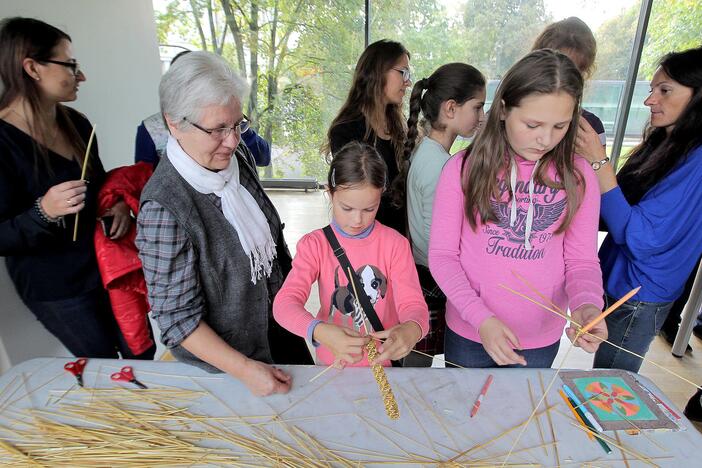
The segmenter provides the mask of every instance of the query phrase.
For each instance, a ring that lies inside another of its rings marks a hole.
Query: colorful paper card
[[[660,429],[678,429],[678,426],[663,413],[657,404],[649,395],[627,371],[612,369],[607,370],[597,369],[590,371],[560,371],[560,376],[564,383],[569,386],[586,406],[605,430],[626,430],[639,429],[643,430]]]

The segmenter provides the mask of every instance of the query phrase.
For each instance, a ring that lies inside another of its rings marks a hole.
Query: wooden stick
[[[326,380],[320,385],[302,398],[293,403],[282,411],[278,413],[278,416],[281,416],[300,403],[304,401],[312,395],[320,390],[325,386],[332,381],[342,373],[337,373],[337,374]]]
[[[513,289],[503,284],[499,284],[500,287],[507,290],[512,293],[521,297],[553,313],[562,317],[561,312],[557,311],[533,299],[528,296]]]
[[[462,457],[470,453],[495,443],[500,439],[505,436],[518,429],[526,425],[531,421],[528,419],[504,431],[491,439],[490,440],[479,445],[468,449],[453,457],[446,462],[451,463],[458,463],[457,460]],[[554,406],[546,407],[541,411],[536,414],[540,415],[544,412],[548,412],[555,408],[555,404]],[[506,459],[503,463],[503,467],[506,463]]]
[[[456,440],[452,431],[449,431],[444,421],[442,421],[442,417],[440,413],[437,413],[429,403],[423,397],[424,393],[420,391],[416,384],[416,383],[413,379],[411,383],[417,395],[411,395],[406,391],[402,388],[399,389],[404,393],[406,398],[411,397],[412,398],[424,407],[428,414],[430,414],[437,422],[441,427],[446,435],[453,443],[455,447],[459,445]],[[474,441],[471,437],[471,442],[475,442]]]
[[[4,442],[0,439],[0,448],[4,448],[8,452],[14,456],[32,465],[43,467],[44,465],[40,463],[35,460],[30,456],[24,453],[15,447]]]
[[[5,402],[0,410],[1,413],[7,408],[13,405],[17,402],[26,398],[41,388],[42,388],[57,379],[63,376],[68,375],[62,370],[62,371],[47,381],[32,390],[28,390],[28,385],[26,381],[26,374],[22,373],[23,384],[27,390],[25,394],[9,402]],[[13,390],[13,394],[15,393]]]
[[[604,311],[601,314],[586,325],[577,333],[579,334],[585,333],[587,332],[598,323],[624,303],[638,292],[641,288],[641,286],[635,288],[630,291]]]
[[[311,383],[312,382],[334,367],[334,363],[333,363],[329,365],[329,366],[313,377],[307,382]]]
[[[553,377],[547,387],[542,397],[523,426],[516,439],[512,445],[510,449],[501,466],[504,468],[512,452],[521,438],[527,427],[536,413],[539,407],[544,400],[548,392],[550,391],[558,376],[560,371],[564,364],[569,354],[574,347],[572,343],[563,357],[560,366],[556,370]]]
[[[512,274],[516,277],[521,281],[530,289],[542,299],[548,303],[556,311],[564,318],[568,319],[567,314],[559,308],[556,304],[552,302],[552,300],[540,292],[525,278],[518,273],[512,270]]]
[[[93,125],[92,129],[86,149],[85,155],[83,161],[80,180],[84,182],[89,159],[91,146],[95,135],[96,125]],[[73,242],[76,242],[77,238],[78,227],[79,217],[80,212],[76,212],[74,223]]]
[[[567,408],[571,411],[572,415],[579,424],[584,427],[589,429],[585,423],[582,417],[576,412],[575,407],[570,404],[566,395],[560,388],[558,392],[562,398]],[[588,431],[587,436],[589,440],[594,441],[594,437],[592,431]]]
[[[422,423],[421,424],[410,404],[405,404],[416,423],[419,428],[421,429],[432,448],[436,457],[441,457],[440,453],[437,451],[436,447],[432,438],[427,432]],[[406,397],[405,400],[406,403]]]
[[[560,460],[558,450],[558,443],[556,439],[554,428],[550,412],[547,412],[547,419],[549,423],[551,435],[553,440],[556,462],[556,467],[560,468]],[[538,371],[539,380],[542,393],[546,394],[542,375],[540,371]],[[547,408],[549,405],[547,395],[544,398],[544,404]]]
[[[620,451],[622,455],[623,461],[625,465],[625,468],[630,468],[625,451],[623,451],[620,447]],[[621,445],[622,443],[618,431],[614,431],[615,437],[617,441],[617,443]]]
[[[372,429],[379,434],[382,438],[386,439],[389,443],[393,445],[399,450],[405,453],[409,458],[412,455],[408,452],[397,442],[388,437],[383,431],[381,431],[370,422],[372,422],[382,427],[387,430],[395,433],[402,436],[416,445],[420,445],[426,448],[430,448],[422,444],[417,441],[382,424],[376,421],[370,420],[363,416],[357,413],[357,417],[365,423],[368,427]],[[430,460],[429,457],[425,457],[426,460]]]
[[[598,438],[599,437],[623,451],[625,451],[637,458],[643,462],[653,466],[657,466],[649,460],[651,459],[637,452],[632,449],[616,443],[616,440],[603,434],[598,434]],[[578,424],[571,422],[571,425],[583,431],[590,432],[592,431],[589,428],[583,427]]]
[[[663,451],[667,450],[654,440],[651,436],[647,434],[645,430],[636,425],[633,421],[624,414],[613,405],[612,406],[612,410],[621,418],[631,426],[632,426],[634,430],[641,434],[647,439],[654,445]],[[595,399],[600,399],[598,398],[601,394],[600,392],[592,397],[582,404],[583,405],[588,401]]]
[[[547,456],[547,450],[545,446],[545,440],[541,423],[539,418],[537,416],[536,421],[538,430],[541,440],[542,445],[544,449],[544,452]],[[532,405],[533,409],[536,409],[535,404],[531,382],[527,379],[529,397]]]
[[[697,384],[686,378],[676,373],[668,368],[653,361],[645,357],[618,345],[607,340],[603,340],[599,337],[588,332],[584,332],[581,334],[587,334],[601,340],[602,343],[606,343],[620,350],[642,359],[642,361],[647,362],[663,371],[672,375],[688,383],[697,389],[702,390],[702,386]],[[539,306],[560,316],[560,314],[547,306],[529,297],[502,284],[499,285],[499,286]],[[582,325],[572,320],[570,321],[579,328],[582,329]]]

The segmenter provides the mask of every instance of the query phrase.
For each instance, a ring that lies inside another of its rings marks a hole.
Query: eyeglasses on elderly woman
[[[209,134],[213,138],[220,141],[226,139],[235,129],[240,134],[246,132],[250,126],[250,121],[246,115],[244,115],[242,120],[240,121],[232,127],[210,128],[211,129],[205,128],[191,121],[184,117],[183,120],[203,132]]]

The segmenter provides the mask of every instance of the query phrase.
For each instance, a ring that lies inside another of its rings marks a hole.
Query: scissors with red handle
[[[120,381],[132,383],[143,389],[147,389],[148,387],[136,379],[133,373],[133,368],[130,366],[124,366],[120,371],[112,374],[111,376],[111,380],[116,381]]]
[[[83,381],[82,374],[88,360],[84,358],[80,358],[75,361],[69,362],[64,365],[64,369],[74,375],[76,378],[78,385],[82,387],[84,386]]]

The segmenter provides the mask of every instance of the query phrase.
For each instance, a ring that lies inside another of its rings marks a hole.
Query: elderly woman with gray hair
[[[136,240],[144,270],[153,315],[161,330],[161,339],[177,359],[214,372],[223,371],[240,380],[256,395],[288,392],[291,384],[290,376],[270,364],[312,364],[305,342],[279,327],[271,317],[271,303],[291,265],[278,214],[259,183],[255,169],[249,164],[248,149],[240,141],[240,125],[244,118],[241,103],[247,86],[221,57],[207,52],[193,52],[179,59],[162,78],[159,89],[161,110],[170,133],[164,157],[144,189],[137,221],[138,232]]]

